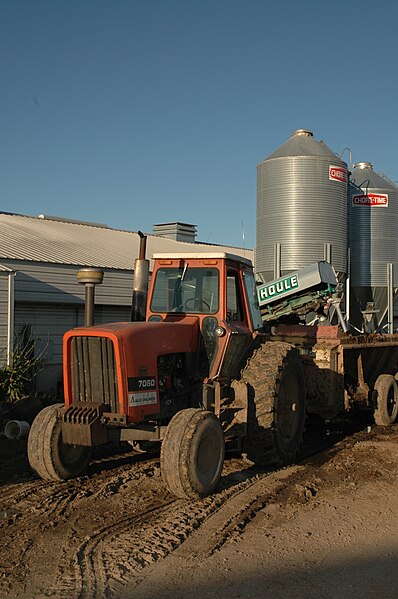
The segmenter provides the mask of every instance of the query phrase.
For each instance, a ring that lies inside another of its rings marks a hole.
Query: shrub
[[[0,370],[0,399],[11,402],[15,402],[22,397],[29,391],[28,387],[32,385],[32,381],[36,373],[36,367],[40,362],[40,357],[34,356],[32,339],[24,343],[17,343],[14,349],[13,356],[13,362],[12,366],[5,365]]]

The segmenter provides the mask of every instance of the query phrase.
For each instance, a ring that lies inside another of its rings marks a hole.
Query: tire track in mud
[[[250,468],[244,460],[226,460],[219,493],[199,501],[178,500],[166,492],[161,482],[158,458],[144,458],[114,467],[110,462],[100,460],[90,476],[62,483],[48,483],[40,480],[30,481],[14,493],[23,505],[26,498],[26,510],[11,528],[4,527],[4,535],[18,534],[19,545],[12,555],[13,563],[20,563],[22,555],[26,570],[21,577],[21,584],[28,580],[43,559],[43,553],[38,553],[35,544],[43,531],[47,545],[54,539],[56,543],[51,571],[43,571],[44,576],[36,573],[36,588],[42,593],[30,596],[47,596],[72,599],[116,599],[124,596],[126,589],[132,590],[145,580],[154,567],[162,569],[175,558],[183,555],[185,560],[209,556],[218,551],[226,542],[237,540],[259,511],[283,500],[280,489],[286,489],[298,480],[294,476],[306,476],[307,466],[303,464],[272,472],[263,472]],[[25,547],[27,538],[32,543],[23,554],[20,548]],[[47,587],[49,576],[53,583],[52,588]]]
[[[12,504],[14,505],[23,501],[27,499],[38,492],[42,489],[48,489],[48,483],[41,481],[33,481],[29,483],[19,483],[19,488],[11,487],[7,489],[2,489],[0,492],[0,501],[2,506],[6,506],[8,504]]]
[[[26,483],[18,483],[17,488],[11,487],[0,490],[0,512],[9,510],[12,505],[13,512],[34,512],[36,517],[58,515],[63,515],[69,506],[72,506],[75,501],[93,496],[94,497],[110,495],[114,486],[113,492],[117,491],[120,486],[131,480],[137,480],[142,477],[150,475],[158,460],[152,459],[145,462],[133,463],[128,463],[112,471],[105,470],[89,478],[85,476],[65,482],[58,482],[44,481],[40,479],[33,480]],[[101,465],[106,459],[97,462],[95,466]]]
[[[96,505],[100,504],[109,510],[109,503],[115,495],[119,494],[122,487],[130,489],[140,481],[150,480],[159,471],[159,464],[157,459],[134,462],[136,455],[132,454],[125,464],[109,471],[109,460],[102,460],[95,465],[97,472],[88,477],[83,477],[60,483],[45,481],[38,479],[8,487],[0,488],[0,529],[4,538],[14,538],[8,550],[3,549],[0,558],[0,596],[3,591],[7,594],[11,585],[16,596],[24,595],[24,582],[40,565],[40,561],[46,558],[37,553],[37,544],[50,543],[55,539],[53,568],[57,569],[59,559],[62,555],[62,543],[59,539],[69,534],[68,532],[83,515],[93,513]],[[87,529],[82,531],[77,527],[80,539],[97,524],[90,521]],[[79,541],[78,536],[69,546],[73,548]],[[46,592],[44,579],[41,588]]]
[[[158,519],[171,503],[175,503],[175,500],[159,501],[143,513],[133,517],[125,518],[102,529],[95,533],[82,543],[77,551],[76,559],[70,564],[71,574],[68,585],[64,585],[60,597],[72,596],[68,594],[74,589],[76,599],[103,597],[107,596],[109,564],[106,563],[106,558],[101,549],[106,544],[113,541],[133,527],[139,524],[143,518],[147,523]],[[128,555],[123,555],[125,561]]]
[[[195,537],[191,538],[181,549],[186,558],[191,559],[201,557],[208,557],[220,549],[227,541],[236,541],[243,532],[248,524],[253,521],[257,514],[262,510],[277,502],[280,491],[288,486],[291,479],[295,478],[297,473],[304,474],[306,470],[302,465],[290,466],[268,474],[261,475],[234,495],[214,514],[208,519]]]
[[[72,597],[76,599],[94,599],[98,597],[111,598],[123,596],[123,589],[127,584],[130,589],[140,584],[145,568],[159,562],[190,541],[196,531],[213,526],[207,523],[216,522],[206,544],[206,553],[210,554],[218,549],[229,539],[241,533],[245,527],[270,500],[270,492],[267,482],[270,473],[254,475],[248,479],[205,499],[193,502],[168,497],[153,504],[153,500],[136,515],[128,518],[124,518],[100,529],[84,540],[76,550],[76,557],[65,567],[61,567],[61,572],[58,577],[64,581],[61,590],[59,586],[51,592],[53,597]],[[291,475],[291,468],[288,474],[282,475],[276,486],[282,484],[281,479]],[[197,552],[194,546],[189,551]]]

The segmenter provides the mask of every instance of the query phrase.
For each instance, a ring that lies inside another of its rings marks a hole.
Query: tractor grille
[[[118,413],[118,389],[113,342],[108,338],[100,337],[72,337],[71,352],[72,378],[74,402],[78,401],[108,404],[111,412]]]

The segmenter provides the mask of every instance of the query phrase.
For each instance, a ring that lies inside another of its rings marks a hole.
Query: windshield
[[[200,313],[211,314],[218,312],[219,302],[219,274],[218,269],[201,267],[203,268],[188,267],[186,264],[184,268],[160,268],[157,272],[151,303],[151,312]]]

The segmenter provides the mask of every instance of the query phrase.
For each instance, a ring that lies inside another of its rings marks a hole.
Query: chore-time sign
[[[299,281],[298,274],[296,273],[281,278],[264,285],[258,287],[257,291],[259,306],[263,306],[271,302],[275,299],[289,294],[293,290],[299,288]]]

